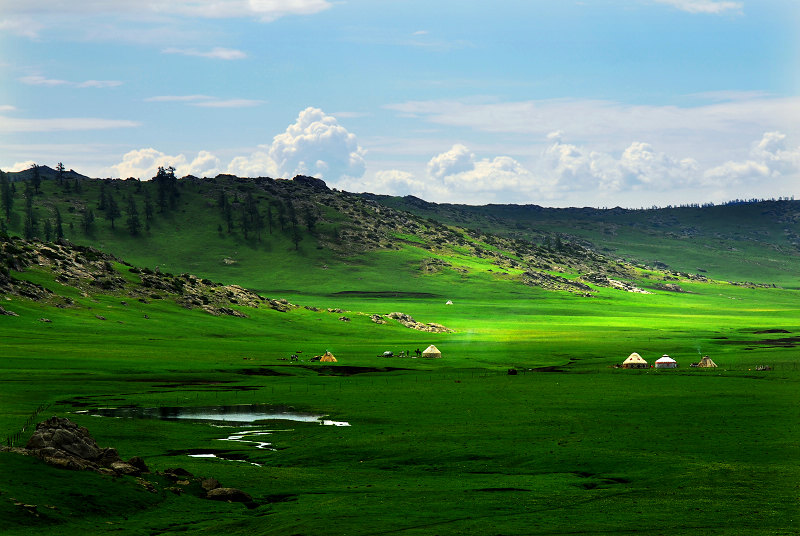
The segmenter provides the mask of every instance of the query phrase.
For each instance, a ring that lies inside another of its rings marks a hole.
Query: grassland
[[[123,458],[141,455],[154,472],[177,466],[251,493],[258,507],[207,501],[192,493],[148,492],[130,478],[58,470],[32,458],[0,451],[0,518],[3,534],[439,534],[796,534],[800,512],[800,366],[800,296],[795,288],[758,288],[642,270],[631,271],[631,283],[652,293],[641,294],[592,285],[591,297],[522,285],[520,268],[471,254],[467,246],[434,247],[419,233],[398,234],[386,247],[341,252],[325,246],[334,229],[367,214],[361,205],[349,216],[331,209],[317,234],[305,233],[299,245],[279,231],[259,242],[220,231],[206,209],[214,194],[201,183],[185,187],[178,211],[155,218],[150,233],[137,237],[102,223],[89,235],[69,236],[76,242],[100,246],[135,264],[238,284],[301,306],[290,311],[233,306],[248,317],[214,316],[178,305],[180,296],[159,291],[160,299],[133,300],[127,291],[60,284],[52,267],[34,265],[11,276],[41,285],[73,301],[64,309],[8,293],[0,305],[20,316],[0,316],[0,439],[18,433],[25,424],[57,413],[88,427],[101,446],[115,446]],[[258,423],[252,428],[271,430],[272,451],[222,439],[248,426],[223,428],[193,422],[95,417],[83,412],[102,407],[197,407],[260,404],[328,415],[348,427],[281,421]],[[679,370],[624,370],[612,368],[634,350],[651,362],[666,352],[680,362]],[[428,333],[369,318],[395,311],[447,326],[453,333]],[[56,186],[47,183],[40,215],[58,205],[76,228],[83,199],[56,196]],[[445,356],[437,360],[377,357],[384,351],[414,350],[434,343]],[[708,353],[720,368],[699,370],[688,365]],[[685,257],[703,256],[707,243],[686,241]],[[112,263],[117,275],[133,285],[139,277],[122,264]],[[340,360],[332,365],[308,361],[328,349]],[[447,264],[427,273],[418,267],[433,256]],[[762,281],[756,269],[738,267],[744,280]],[[214,452],[231,459],[189,457],[195,452]],[[552,273],[570,279],[580,275],[565,267]],[[667,281],[680,285],[681,293],[658,288]],[[28,426],[16,444],[23,444],[32,431]],[[163,491],[163,476],[149,476]]]
[[[800,330],[795,291],[745,288],[726,284],[681,283],[692,293],[633,294],[604,288],[592,299],[487,279],[484,285],[458,286],[445,273],[413,287],[427,292],[421,296],[342,294],[343,281],[331,280],[327,291],[291,297],[301,305],[341,307],[352,322],[339,321],[341,314],[300,308],[284,314],[270,309],[245,310],[250,318],[218,317],[178,307],[169,300],[126,301],[113,294],[75,295],[76,306],[61,310],[16,297],[2,304],[21,316],[2,318],[2,430],[13,433],[40,404],[89,428],[101,446],[116,446],[123,457],[141,455],[155,471],[178,466],[250,492],[261,506],[249,511],[240,504],[210,503],[192,496],[145,492],[130,479],[60,471],[28,458],[0,452],[0,511],[7,534],[152,534],[226,532],[233,534],[597,534],[635,532],[666,534],[791,534],[796,529],[800,446],[797,353],[791,340]],[[352,424],[343,428],[272,421],[274,452],[220,441],[231,430],[184,422],[98,418],[74,412],[95,407],[135,405],[144,407],[230,405],[255,403],[315,411]],[[395,324],[376,325],[364,313],[384,313],[401,310],[424,322],[439,322],[455,330],[452,334],[421,333]],[[636,350],[651,361],[666,351],[683,365],[676,371],[625,371],[609,367]],[[441,361],[375,357],[383,351],[423,348],[433,342],[444,352]],[[278,360],[301,350],[301,360],[328,349],[340,359],[336,365]],[[192,449],[218,450],[253,463],[187,457]],[[700,353],[712,354],[720,369],[689,369]],[[35,270],[22,275],[62,291]],[[37,504],[38,518],[14,503]],[[771,364],[773,371],[755,372],[757,364]],[[780,329],[789,333],[756,333]]]

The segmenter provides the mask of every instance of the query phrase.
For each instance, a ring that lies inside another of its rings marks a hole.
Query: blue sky
[[[298,173],[318,176],[344,190],[417,196],[437,202],[530,203],[553,206],[646,206],[800,194],[800,25],[800,8],[795,0],[543,0],[480,2],[285,0],[26,0],[0,0],[0,169],[17,170],[36,162],[53,166],[58,162],[91,176],[151,178],[159,165],[174,165],[180,174],[290,177]]]

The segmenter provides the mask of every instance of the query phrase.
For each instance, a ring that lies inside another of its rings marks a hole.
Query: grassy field
[[[62,310],[15,297],[2,303],[19,317],[0,316],[0,437],[16,433],[41,404],[49,405],[34,421],[57,413],[88,427],[101,446],[116,446],[123,458],[141,455],[154,471],[178,466],[250,493],[260,506],[253,509],[168,492],[148,493],[129,477],[113,478],[54,469],[33,459],[0,452],[0,513],[4,534],[390,534],[796,534],[800,512],[800,373],[795,339],[800,331],[797,291],[681,281],[686,293],[656,292],[646,295],[599,288],[594,299],[524,287],[493,273],[474,273],[468,281],[451,271],[404,280],[404,272],[390,269],[398,256],[351,261],[353,272],[319,278],[316,270],[299,269],[295,282],[283,272],[268,286],[298,304],[346,311],[242,309],[250,318],[216,317],[160,299],[144,303],[106,294],[73,295],[77,305]],[[111,406],[170,407],[263,404],[324,414],[348,427],[271,420],[251,428],[271,430],[272,451],[220,439],[249,427],[220,428],[200,423],[95,417],[77,412]],[[424,333],[393,324],[374,325],[368,314],[401,311],[423,322],[438,322],[456,331],[449,334]],[[634,350],[650,361],[667,352],[681,363],[678,371],[612,369]],[[435,343],[445,356],[439,360],[376,357],[383,352],[421,349]],[[20,275],[67,294],[43,272],[31,271]],[[333,365],[307,362],[308,357],[330,349],[340,361]],[[688,367],[703,354],[710,354],[720,368],[703,370]],[[189,452],[212,452],[241,461],[188,457]],[[284,361],[293,352],[301,356],[301,362]],[[755,371],[766,363],[773,371]]]

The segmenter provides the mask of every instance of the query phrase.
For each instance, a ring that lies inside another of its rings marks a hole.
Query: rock
[[[346,316],[343,316],[339,318],[340,321],[345,322],[350,322],[351,320],[350,318]]]
[[[388,318],[396,320],[406,327],[417,330],[432,333],[451,333],[454,331],[440,324],[432,323],[425,324],[417,321],[408,315],[400,312],[393,312],[386,315]]]
[[[377,324],[384,324],[388,323],[386,321],[381,315],[378,314],[374,314],[370,316],[370,320],[373,322]]]
[[[93,461],[99,460],[103,452],[97,445],[86,428],[80,426],[65,418],[53,417],[38,424],[34,433],[26,445],[28,450],[46,450],[51,449],[55,452],[49,454],[55,455],[59,452],[86,460]]]
[[[0,316],[19,316],[18,314],[12,311],[7,310],[0,306]]]
[[[46,318],[40,318],[39,321],[45,323],[51,323],[52,321],[50,319]]]
[[[188,471],[182,468],[168,468],[163,471],[164,475],[171,480],[175,481],[179,480],[190,479],[194,477],[194,475]]]
[[[232,502],[236,502],[249,503],[253,502],[252,497],[248,494],[236,488],[224,488],[220,487],[208,491],[206,498],[213,500],[218,500]]]
[[[150,471],[148,467],[142,458],[137,456],[130,458],[127,462],[128,464],[134,467],[140,471],[140,473],[149,473]]]
[[[201,480],[201,485],[202,489],[208,492],[209,491],[220,488],[221,486],[220,482],[216,479],[212,477],[213,478],[205,478]]]
[[[112,469],[116,474],[120,475],[139,476],[141,473],[140,469],[128,463],[120,461],[121,462],[114,462],[110,464],[110,469]]]

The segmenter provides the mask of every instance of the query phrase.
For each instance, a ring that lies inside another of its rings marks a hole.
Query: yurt
[[[634,369],[639,368],[648,368],[648,363],[638,353],[634,352],[627,359],[622,362],[622,368]]]
[[[434,345],[430,345],[429,347],[425,349],[422,353],[422,358],[441,358],[442,356],[441,352]]]
[[[320,357],[320,362],[337,362],[337,360],[333,354],[329,351],[326,351],[324,355]]]
[[[447,300],[446,305],[453,305],[453,304],[452,300]]]
[[[708,356],[707,355],[702,357],[701,361],[697,364],[697,367],[706,368],[716,368],[717,366],[715,362]]]
[[[677,362],[666,354],[665,354],[655,362],[655,368],[677,368]]]

